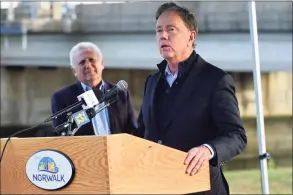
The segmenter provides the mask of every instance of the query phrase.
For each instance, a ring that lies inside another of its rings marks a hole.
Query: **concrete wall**
[[[263,106],[264,115],[269,116],[292,115],[292,73],[276,72],[272,72],[268,73],[263,73],[261,77],[262,84]],[[236,92],[240,107],[240,112],[241,110],[243,116],[248,117],[256,115],[255,98],[255,91],[252,73],[244,73],[240,74],[236,73],[232,73],[236,82]]]
[[[76,82],[69,68],[49,69],[27,68],[19,68],[13,67],[8,68],[1,67],[1,125],[31,125],[40,122],[50,115],[50,97],[53,92],[68,84]],[[288,116],[292,115],[292,73],[283,72],[262,73],[263,108],[265,116]],[[129,89],[132,95],[135,107],[138,112],[141,104],[141,100],[145,79],[153,71],[143,70],[129,70],[109,69],[104,72],[105,79],[115,83],[122,79],[126,80],[129,84]],[[240,110],[243,117],[255,117],[255,98],[252,74],[248,73],[232,73],[236,83],[236,93],[238,98]]]

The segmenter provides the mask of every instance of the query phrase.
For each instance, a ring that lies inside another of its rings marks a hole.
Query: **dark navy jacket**
[[[166,146],[187,152],[192,148],[203,144],[207,144],[211,145],[215,152],[215,156],[210,162],[211,191],[205,193],[216,195],[229,194],[229,188],[221,169],[222,165],[243,151],[247,143],[246,133],[241,120],[236,97],[234,83],[232,77],[222,70],[208,63],[194,52],[186,61],[179,64],[179,66],[190,66],[186,78],[181,81],[180,90],[170,105],[164,117],[158,115],[158,107],[156,94],[158,89],[161,89],[159,80],[166,75],[162,72],[168,63],[164,60],[158,66],[161,71],[149,76],[146,80],[142,108],[139,115],[138,124],[138,130],[135,135],[142,137],[148,140],[160,143]],[[164,123],[158,122],[158,118],[164,118]]]

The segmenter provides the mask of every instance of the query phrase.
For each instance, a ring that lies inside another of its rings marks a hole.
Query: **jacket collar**
[[[197,55],[195,51],[193,51],[189,57],[184,61],[179,63],[178,66],[178,77],[184,76],[189,71],[192,66],[195,59]],[[166,73],[168,73],[167,61],[165,60],[164,59],[161,63],[157,64],[157,66],[162,75],[166,75]]]

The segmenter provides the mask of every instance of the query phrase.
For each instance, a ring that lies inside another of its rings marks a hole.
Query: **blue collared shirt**
[[[108,111],[106,107],[105,109],[98,113],[97,114],[92,120],[93,127],[94,129],[95,135],[107,135],[111,134],[110,128],[110,124]],[[82,86],[85,92],[86,91],[91,90],[91,87],[88,86],[83,83],[81,83]],[[102,80],[102,83],[99,89],[102,91],[104,91],[104,83]],[[96,110],[100,109],[99,108],[99,106],[97,106]],[[101,106],[103,106],[102,104]]]
[[[170,87],[172,87],[172,86],[178,75],[178,72],[177,72],[174,74],[172,74],[170,70],[169,65],[167,65],[165,71],[165,77]]]

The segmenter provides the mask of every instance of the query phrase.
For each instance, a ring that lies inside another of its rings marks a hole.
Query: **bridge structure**
[[[101,4],[93,5],[83,4],[75,6],[75,17],[64,14],[60,20],[37,18],[27,18],[19,19],[22,23],[16,21],[8,23],[3,21],[1,28],[1,66],[50,67],[69,67],[68,52],[73,45],[81,41],[91,41],[97,44],[102,50],[108,68],[129,69],[141,69],[152,70],[156,69],[156,65],[161,59],[156,45],[155,34],[155,12],[161,2],[139,2],[135,3]],[[249,32],[248,9],[247,2],[177,2],[196,13],[199,29],[196,51],[210,62],[228,71],[236,72],[251,71],[253,66],[251,42]],[[262,71],[292,71],[292,16],[292,6],[286,2],[259,2],[257,5],[258,17],[260,56],[261,67]]]

